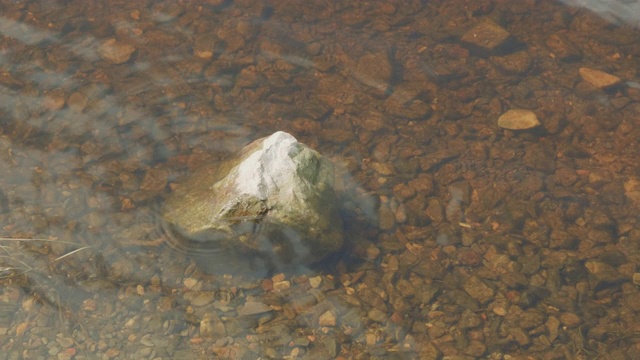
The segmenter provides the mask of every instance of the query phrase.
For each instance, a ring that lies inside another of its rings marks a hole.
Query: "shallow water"
[[[0,307],[0,351],[12,359],[340,358],[465,358],[639,359],[640,270],[640,173],[637,163],[640,135],[639,34],[636,1],[585,2],[511,1],[272,2],[210,1],[0,1]],[[347,245],[324,262],[270,271],[254,259],[222,259],[211,254],[184,254],[171,248],[157,218],[166,197],[198,168],[219,164],[254,139],[285,130],[331,159],[339,170],[338,184]],[[509,109],[532,110],[541,124],[530,131],[500,129],[498,118]],[[613,85],[597,85],[581,68],[599,70],[620,79]]]

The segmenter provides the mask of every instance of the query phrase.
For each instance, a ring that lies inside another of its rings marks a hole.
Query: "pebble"
[[[384,92],[389,88],[393,70],[388,55],[384,52],[379,52],[375,53],[369,53],[364,55],[359,59],[353,76],[362,83],[377,90]]]
[[[491,51],[497,48],[504,43],[510,37],[510,33],[492,20],[487,18],[482,21],[463,35],[462,40],[465,42],[486,50]]]
[[[562,324],[568,328],[573,328],[579,326],[582,322],[581,318],[577,315],[575,313],[565,312],[567,313],[562,313],[559,318],[559,319]]]
[[[54,111],[62,109],[65,105],[66,101],[64,91],[61,89],[55,89],[50,92],[46,93],[44,97],[43,105],[47,110]]]
[[[248,316],[253,315],[260,314],[272,311],[271,307],[261,302],[255,301],[248,301],[238,310],[238,314],[242,316]]]
[[[194,55],[204,59],[210,59],[213,57],[216,44],[217,40],[213,34],[207,32],[203,34],[196,36],[194,43],[193,48]]]
[[[623,184],[625,196],[637,205],[640,205],[640,179],[634,177],[627,181]]]
[[[327,311],[320,315],[318,322],[320,327],[332,327],[336,326],[336,317],[335,313],[331,310],[327,310]]]
[[[602,71],[584,67],[579,69],[579,73],[582,78],[594,86],[598,88],[603,89],[619,84],[621,80],[619,77],[606,73]]]
[[[215,293],[208,291],[210,292],[205,292],[201,293],[194,297],[191,301],[191,305],[197,307],[205,306],[205,305],[209,304],[213,301],[215,297]]]
[[[472,297],[478,301],[483,304],[493,299],[494,294],[494,290],[487,285],[481,280],[476,276],[471,276],[464,285],[464,290]]]
[[[200,335],[203,337],[221,337],[226,336],[226,330],[223,323],[219,317],[215,314],[210,313],[206,313],[203,317],[200,323]]]
[[[522,109],[511,109],[506,112],[499,117],[498,122],[498,126],[505,129],[514,130],[524,130],[534,128],[541,125],[536,115],[533,111]]]
[[[289,289],[291,286],[291,285],[290,281],[284,280],[284,281],[273,282],[273,289],[277,291],[281,291]]]
[[[312,288],[317,289],[322,283],[322,277],[320,276],[317,276],[309,278],[309,283]]]
[[[387,320],[387,316],[386,313],[374,308],[369,311],[368,314],[369,319],[381,323]]]
[[[75,112],[79,113],[83,111],[87,105],[88,101],[88,97],[84,94],[80,92],[73,92],[75,93],[71,94],[69,98],[67,103],[68,103],[69,108]]]
[[[371,245],[367,247],[366,252],[367,259],[371,261],[375,260],[380,254],[381,252],[381,250],[377,247],[373,245]]]
[[[118,41],[113,38],[105,41],[98,49],[98,54],[105,60],[113,64],[122,64],[128,61],[136,49],[132,46]]]

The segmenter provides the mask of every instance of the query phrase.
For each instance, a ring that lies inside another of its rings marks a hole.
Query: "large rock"
[[[259,258],[271,266],[312,263],[337,250],[343,245],[343,230],[333,185],[334,176],[332,164],[322,157],[318,152],[299,142],[289,133],[277,132],[272,135],[252,142],[243,149],[237,158],[217,167],[206,167],[195,173],[193,177],[178,187],[165,203],[162,214],[165,223],[179,243],[185,247],[214,249],[223,254],[240,254],[249,258]]]

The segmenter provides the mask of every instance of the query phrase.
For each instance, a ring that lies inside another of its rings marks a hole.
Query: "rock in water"
[[[343,241],[343,230],[333,184],[334,180],[333,165],[316,151],[299,142],[289,133],[277,132],[272,135],[255,141],[245,147],[237,158],[215,168],[204,168],[195,173],[193,177],[178,187],[165,203],[162,214],[164,222],[176,237],[185,247],[192,246],[219,250],[220,253],[253,254],[271,265],[312,263],[339,249]]]

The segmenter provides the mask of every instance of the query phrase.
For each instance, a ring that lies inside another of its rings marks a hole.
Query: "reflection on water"
[[[0,346],[9,359],[54,358],[239,358],[493,358],[639,358],[640,261],[640,177],[637,161],[640,133],[640,93],[637,74],[640,43],[634,1],[587,2],[417,1],[367,2],[213,1],[156,1],[0,2],[0,284]],[[203,165],[221,163],[250,141],[278,130],[286,131],[330,158],[340,169],[341,209],[348,241],[343,251],[320,263],[278,273],[259,271],[239,260],[221,272],[215,257],[185,255],[170,249],[158,223],[158,210],[177,184]],[[536,117],[541,125],[527,131],[498,128],[497,119],[511,108]]]

